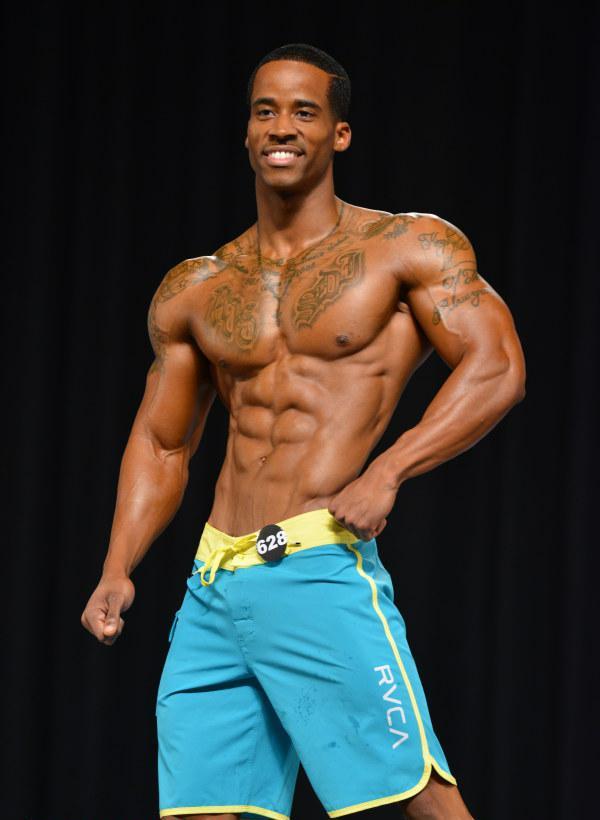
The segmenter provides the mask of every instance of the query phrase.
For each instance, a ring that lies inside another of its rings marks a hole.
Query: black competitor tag
[[[281,527],[276,524],[270,524],[264,526],[258,533],[256,541],[256,549],[261,558],[266,561],[274,561],[283,557],[285,553],[285,549],[288,542],[288,538],[286,533]]]

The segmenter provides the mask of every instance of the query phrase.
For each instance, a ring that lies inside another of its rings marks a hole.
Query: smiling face
[[[327,95],[331,76],[313,65],[299,61],[277,60],[264,65],[257,71],[252,90],[250,115],[245,143],[248,150],[250,163],[259,181],[269,187],[292,192],[307,190],[317,184],[330,169],[334,152],[346,150],[350,143],[351,133],[348,123],[337,121],[332,113]]]

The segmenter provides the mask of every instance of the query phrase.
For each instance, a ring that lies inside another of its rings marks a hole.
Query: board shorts
[[[426,786],[433,767],[444,780],[457,785],[432,726],[424,692],[407,641],[404,621],[395,605],[392,579],[380,560],[375,538],[362,542],[324,509],[318,509],[276,522],[288,537],[284,555],[276,560],[265,560],[256,547],[258,531],[234,538],[206,522],[182,602],[173,620],[157,701],[159,817],[203,813],[239,813],[242,818],[289,820],[300,761],[327,815],[333,818],[409,798]]]

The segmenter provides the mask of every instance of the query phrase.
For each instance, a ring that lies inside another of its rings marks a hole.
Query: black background
[[[353,146],[336,161],[336,193],[347,201],[372,208],[438,213],[465,231],[477,250],[480,271],[509,304],[526,353],[528,394],[490,434],[467,453],[404,485],[378,547],[392,578],[439,738],[471,812],[478,818],[591,818],[598,681],[590,673],[596,638],[594,622],[598,435],[599,307],[598,225],[600,73],[598,4],[562,6],[449,2],[400,4],[222,3],[211,4],[49,3],[5,5],[2,57],[5,98],[5,278],[2,292],[8,484],[1,589],[5,692],[1,702],[4,752],[2,815],[10,820],[139,820],[156,816],[154,700],[171,624],[212,498],[227,431],[226,412],[214,405],[179,514],[133,575],[137,596],[122,637],[112,649],[101,646],[79,625],[80,613],[98,580],[111,523],[119,464],[152,358],[145,316],[152,295],[166,270],[184,258],[211,253],[255,221],[253,178],[244,147],[246,78],[264,52],[288,42],[309,42],[330,52],[345,65],[353,81]],[[418,420],[449,370],[434,353],[412,380],[375,456]],[[294,804],[294,820],[327,816],[301,771]],[[395,804],[370,812],[381,819],[400,816]]]

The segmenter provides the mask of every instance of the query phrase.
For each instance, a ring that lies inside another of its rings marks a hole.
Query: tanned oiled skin
[[[102,576],[82,615],[82,624],[103,644],[112,645],[124,628],[123,616],[135,598],[130,574],[177,511],[186,488],[189,463],[201,440],[209,410],[217,394],[228,410],[230,421],[226,452],[208,521],[222,531],[238,536],[303,512],[324,507],[359,538],[371,539],[384,529],[402,483],[465,451],[486,434],[524,396],[525,362],[510,310],[478,270],[473,246],[460,229],[434,214],[379,212],[347,204],[333,194],[333,156],[350,146],[350,125],[339,120],[329,102],[330,74],[303,62],[283,60],[262,65],[255,76],[245,145],[256,177],[257,223],[210,256],[186,260],[169,271],[155,293],[148,314],[148,328],[155,355],[121,464],[113,524]],[[382,435],[410,376],[434,348],[451,370],[418,423],[363,469],[369,455]],[[472,820],[457,787],[433,773],[425,788],[401,804],[409,820]],[[234,817],[238,814],[197,815],[188,818]]]
[[[359,474],[372,449],[382,435],[408,379],[433,348],[414,317],[403,276],[403,263],[410,265],[410,258],[428,253],[434,265],[451,272],[446,285],[440,284],[440,304],[457,286],[473,283],[469,289],[471,308],[494,296],[488,286],[475,272],[473,255],[465,239],[436,217],[414,214],[390,215],[339,202],[340,224],[331,235],[286,263],[266,258],[259,265],[255,226],[210,257],[186,261],[169,272],[152,305],[152,338],[159,355],[155,367],[161,368],[161,327],[170,328],[171,341],[191,339],[203,356],[212,381],[230,415],[227,452],[216,487],[209,523],[233,535],[253,531],[265,523],[326,506],[334,495]],[[425,306],[432,326],[443,306]]]
[[[329,74],[297,60],[262,65],[256,75],[245,143],[256,178],[257,223],[213,254],[183,261],[167,273],[149,305],[148,326],[155,357],[122,459],[113,524],[102,576],[82,615],[82,623],[102,644],[111,645],[120,635],[135,593],[130,574],[179,508],[187,483],[189,462],[199,445],[211,405],[218,394],[230,414],[226,456],[218,480],[208,522],[225,532],[238,536],[299,513],[324,507],[359,538],[371,539],[384,529],[402,483],[465,451],[486,434],[524,396],[525,360],[508,306],[479,272],[472,244],[460,229],[434,214],[393,214],[353,206],[334,196],[332,156],[350,146],[350,126],[334,117],[328,102]],[[363,470],[366,460],[385,429],[409,377],[434,348],[451,370],[420,420]],[[283,148],[295,155],[282,165],[268,153]]]

